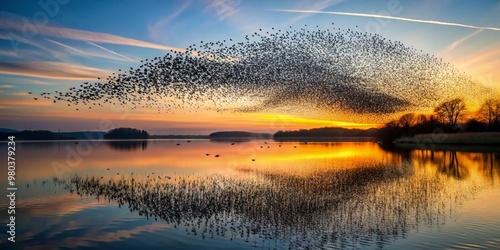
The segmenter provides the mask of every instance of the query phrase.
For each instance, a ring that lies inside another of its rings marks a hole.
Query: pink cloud
[[[96,77],[104,77],[111,74],[107,71],[95,68],[59,62],[30,61],[32,62],[14,63],[16,62],[0,62],[0,73],[3,74],[26,76],[56,79],[77,80],[83,80],[96,79]]]
[[[106,33],[88,31],[68,28],[51,26],[40,26],[36,26],[38,35],[76,40],[99,43],[113,44],[147,48],[168,51],[166,50],[171,50],[183,52],[186,50],[184,49],[178,48],[144,41],[120,36]],[[20,32],[22,31],[23,26],[22,22],[6,19],[0,19],[0,29],[14,30]],[[17,36],[23,38],[20,34]]]

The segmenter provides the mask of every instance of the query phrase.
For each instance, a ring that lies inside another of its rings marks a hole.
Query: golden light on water
[[[226,229],[233,237],[243,231],[242,237],[269,237],[288,240],[291,234],[309,241],[308,230],[323,232],[321,237],[331,244],[358,244],[359,236],[368,242],[377,237],[384,240],[422,227],[422,223],[428,226],[441,225],[460,213],[462,204],[467,204],[478,195],[493,189],[500,178],[500,163],[497,153],[484,153],[394,149],[388,149],[371,142],[282,142],[270,140],[239,141],[185,140],[150,140],[146,141],[115,141],[83,142],[19,143],[19,152],[29,153],[31,157],[22,157],[20,163],[24,166],[17,171],[20,192],[30,194],[18,205],[33,216],[49,217],[53,216],[66,217],[96,209],[107,209],[111,206],[126,207],[139,216],[162,220],[166,228],[187,227],[189,232],[207,234]],[[66,167],[60,176],[53,166]],[[482,202],[492,205],[497,204],[490,200]],[[113,237],[121,234],[117,232],[108,234]],[[61,193],[71,193],[66,199]],[[205,227],[198,221],[207,221]],[[223,229],[232,223],[236,226]]]
[[[233,174],[242,169],[285,169],[289,171],[304,171],[308,173],[320,170],[339,169],[362,166],[378,163],[391,164],[402,164],[405,160],[412,159],[411,164],[417,167],[432,168],[445,174],[459,178],[477,178],[481,176],[499,176],[497,163],[495,154],[477,153],[454,153],[437,151],[419,150],[412,151],[410,155],[390,153],[384,150],[376,143],[338,142],[280,142],[270,140],[266,141],[237,142],[233,144],[227,141],[193,140],[189,142],[184,140],[153,141],[145,143],[138,142],[130,147],[117,148],[110,145],[106,142],[82,142],[78,144],[60,142],[52,144],[48,147],[33,152],[33,157],[23,159],[21,163],[30,166],[35,166],[28,171],[21,169],[20,181],[28,181],[42,177],[51,178],[55,173],[54,166],[66,166],[73,172],[86,171],[101,176],[115,177],[128,176],[132,173],[136,175],[150,175],[152,171],[166,175],[197,173],[228,173]],[[91,157],[85,156],[75,157],[75,153],[88,149]],[[49,154],[60,155],[59,159],[50,159]],[[37,147],[43,147],[42,143]]]

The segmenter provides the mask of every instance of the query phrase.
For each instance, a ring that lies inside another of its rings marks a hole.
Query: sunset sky
[[[18,129],[44,129],[56,131],[102,130],[103,122],[115,127],[134,127],[147,130],[152,134],[204,134],[219,130],[246,130],[258,132],[274,132],[278,130],[332,126],[369,128],[378,125],[370,122],[360,123],[312,119],[285,114],[253,113],[220,113],[202,110],[195,113],[189,110],[158,114],[155,110],[140,109],[132,110],[122,107],[107,106],[93,110],[83,109],[78,112],[62,103],[55,104],[48,100],[35,101],[28,91],[38,95],[43,92],[63,91],[99,77],[104,78],[121,68],[138,67],[141,59],[162,56],[172,49],[181,51],[190,45],[204,41],[217,41],[231,38],[237,41],[262,28],[313,25],[328,27],[333,22],[341,28],[377,33],[389,39],[400,41],[406,45],[441,58],[450,63],[477,81],[495,90],[500,89],[500,1],[486,0],[473,1],[465,0],[399,0],[368,1],[346,0],[332,0],[310,1],[303,0],[281,1],[205,0],[167,1],[101,1],[47,0],[47,5],[40,5],[38,1],[4,1],[0,8],[0,127]]]

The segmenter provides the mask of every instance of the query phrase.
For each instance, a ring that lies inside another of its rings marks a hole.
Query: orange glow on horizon
[[[188,130],[213,130],[212,132],[220,130],[240,130],[265,133],[274,133],[280,130],[292,130],[328,127],[338,127],[364,129],[379,127],[378,123],[360,123],[299,117],[290,115],[265,113],[249,113],[219,112],[211,110],[174,110],[168,113],[159,113],[155,110],[147,109],[133,109],[120,106],[102,107],[91,105],[87,106],[81,105],[69,105],[60,102],[54,103],[42,98],[34,101],[31,96],[16,100],[2,100],[0,104],[6,116],[14,120],[36,119],[44,121],[59,120],[77,121],[95,123],[94,130],[99,127],[100,122],[104,120],[112,122],[115,127],[133,127],[146,130],[153,134],[166,134],[154,132],[157,130],[166,130],[170,127],[181,128]],[[61,127],[61,131],[74,131],[79,129]],[[33,127],[29,129],[35,130],[40,128]]]

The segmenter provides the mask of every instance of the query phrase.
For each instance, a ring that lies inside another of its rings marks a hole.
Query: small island
[[[121,127],[123,128],[118,128],[110,130],[109,132],[104,135],[104,139],[149,139],[149,135],[148,131],[131,128],[125,128]]]

